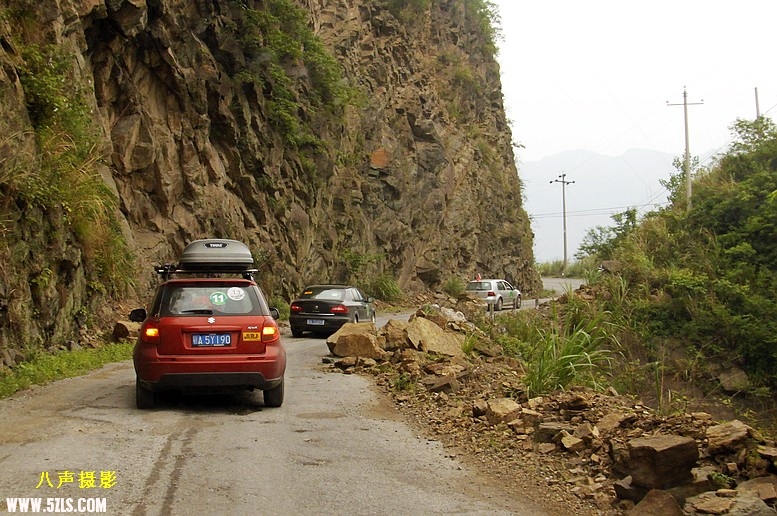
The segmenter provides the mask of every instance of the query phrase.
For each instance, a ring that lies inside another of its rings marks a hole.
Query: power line
[[[613,215],[631,208],[641,209],[651,207],[655,208],[667,206],[671,203],[667,202],[656,203],[650,202],[637,205],[605,208],[598,208],[586,210],[567,211],[566,213],[567,217],[581,217],[605,215]],[[532,219],[536,219],[555,218],[564,216],[562,212],[549,212],[551,213],[531,214],[528,216]]]
[[[567,216],[587,216],[594,215],[615,214],[633,208],[642,209],[646,208],[668,206],[670,201],[654,202],[657,197],[664,194],[667,190],[665,189],[654,195],[647,201],[630,205],[594,208],[580,210],[566,211]],[[549,212],[547,213],[529,214],[530,218],[545,218],[562,216],[563,213],[557,212]]]

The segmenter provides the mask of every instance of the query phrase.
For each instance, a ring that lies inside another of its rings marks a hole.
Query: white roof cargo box
[[[190,271],[232,271],[239,272],[252,268],[254,262],[250,251],[246,245],[239,241],[226,239],[205,239],[194,241],[187,245],[181,256],[178,269]]]

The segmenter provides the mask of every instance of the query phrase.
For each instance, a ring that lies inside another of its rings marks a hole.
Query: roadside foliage
[[[613,231],[598,230],[588,241],[587,263],[607,263],[607,267],[589,274],[588,279],[597,309],[621,328],[621,353],[626,360],[618,375],[620,382],[627,384],[636,363],[652,364],[654,375],[646,381],[656,384],[656,397],[661,401],[663,379],[671,375],[694,381],[711,389],[718,389],[710,363],[725,368],[738,367],[747,374],[749,386],[745,394],[764,400],[772,399],[777,383],[777,130],[771,120],[761,117],[754,121],[737,120],[732,127],[734,140],[728,151],[718,156],[711,166],[693,171],[691,207],[686,198],[684,180],[680,174],[664,184],[670,191],[670,206],[646,215],[636,224],[630,214],[615,220],[617,224]],[[683,364],[673,363],[669,358],[682,350]]]

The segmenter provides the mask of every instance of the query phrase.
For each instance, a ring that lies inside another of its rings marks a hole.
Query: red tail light
[[[333,313],[348,313],[348,308],[344,305],[336,305],[332,307],[331,306],[330,311]]]
[[[489,297],[495,297],[496,295],[494,291],[489,291],[487,295]]]
[[[296,303],[292,303],[290,306],[290,311],[295,313],[300,312],[302,311],[302,307],[300,304]]]
[[[266,324],[262,329],[262,336],[261,338],[263,342],[271,342],[277,340],[279,336],[278,328],[274,325]]]
[[[140,340],[145,343],[152,344],[159,344],[160,340],[159,335],[159,330],[158,326],[154,323],[147,323],[141,328],[140,335]]]

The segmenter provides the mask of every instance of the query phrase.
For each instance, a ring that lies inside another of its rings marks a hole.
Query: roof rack
[[[258,270],[254,268],[238,270],[233,267],[220,268],[214,267],[206,269],[192,269],[182,268],[174,264],[166,264],[154,267],[156,273],[160,275],[161,279],[165,281],[171,278],[172,274],[183,275],[181,274],[198,275],[205,275],[210,276],[214,274],[240,274],[244,279],[253,280]]]

